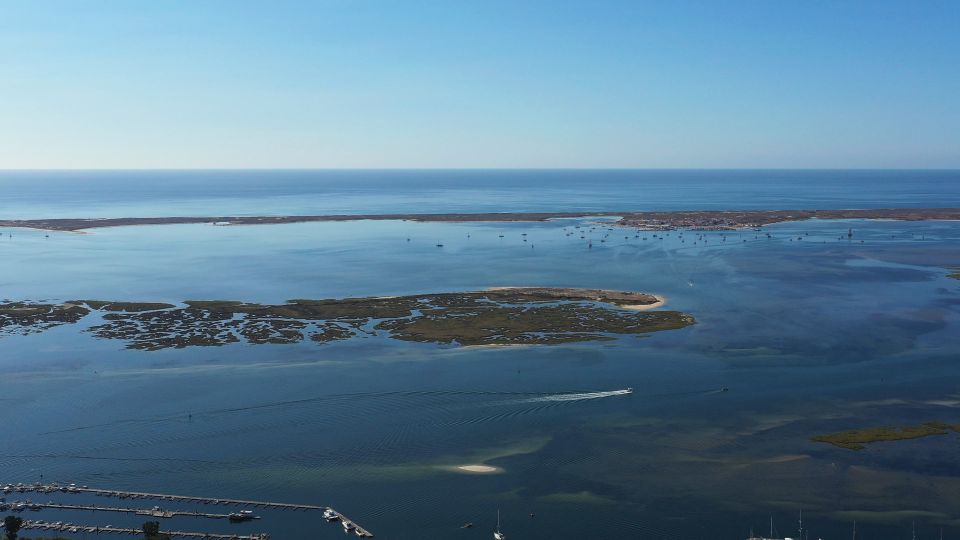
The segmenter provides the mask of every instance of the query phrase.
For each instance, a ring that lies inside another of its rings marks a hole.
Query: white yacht
[[[242,510],[238,512],[229,513],[228,517],[231,522],[241,522],[250,521],[256,519],[260,519],[250,510]]]
[[[501,532],[500,525],[500,512],[498,508],[497,519],[497,526],[496,530],[493,535],[495,540],[506,540],[506,535]]]

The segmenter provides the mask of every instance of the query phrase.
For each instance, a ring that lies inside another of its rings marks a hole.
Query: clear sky
[[[960,1],[804,0],[723,1],[405,0],[216,1],[212,0],[0,0],[0,168],[552,167],[960,167]]]

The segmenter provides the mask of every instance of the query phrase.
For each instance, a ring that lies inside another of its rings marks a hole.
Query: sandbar
[[[456,467],[458,471],[477,474],[490,474],[503,472],[503,469],[498,467],[480,464],[469,464],[465,465],[461,465]]]

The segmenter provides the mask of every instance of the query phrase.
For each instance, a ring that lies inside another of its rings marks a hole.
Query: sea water
[[[744,538],[752,529],[766,533],[771,515],[780,535],[794,535],[800,508],[812,536],[848,538],[853,521],[870,538],[901,538],[914,522],[925,536],[956,523],[960,469],[956,434],[879,444],[854,452],[811,441],[812,436],[855,428],[959,421],[960,281],[946,277],[960,262],[960,225],[952,222],[812,221],[765,226],[763,231],[643,234],[578,219],[530,223],[347,222],[225,227],[178,225],[95,229],[86,234],[4,229],[0,244],[0,297],[12,300],[96,299],[177,302],[189,299],[229,299],[259,302],[469,290],[518,285],[604,288],[655,293],[698,321],[689,328],[605,341],[533,347],[475,348],[402,342],[375,335],[327,344],[198,347],[150,352],[125,349],[122,341],[97,339],[84,331],[96,318],[30,335],[0,337],[1,482],[57,481],[120,489],[331,505],[383,538],[490,538],[498,507],[510,538]],[[192,172],[7,172],[0,175],[0,218],[366,213],[960,206],[958,174],[950,171],[326,171]],[[267,531],[279,539],[336,538],[343,530],[311,513],[257,510],[263,520],[242,524],[184,518],[163,520],[164,528],[226,532]],[[140,526],[142,516],[45,510],[25,517],[81,523]],[[33,495],[33,499],[149,507],[156,503],[66,495]],[[456,467],[469,464],[491,465],[494,473],[466,473]],[[158,502],[173,510],[214,507]]]

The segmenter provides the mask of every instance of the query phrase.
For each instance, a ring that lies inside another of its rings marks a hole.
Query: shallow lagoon
[[[324,344],[203,347],[152,352],[124,350],[121,342],[96,340],[76,325],[0,340],[5,379],[0,417],[7,426],[0,481],[60,480],[97,486],[333,505],[383,538],[487,538],[499,506],[511,538],[672,537],[740,538],[750,530],[765,531],[772,513],[782,533],[791,534],[800,507],[813,535],[829,538],[848,534],[852,519],[873,538],[899,538],[915,518],[923,534],[954,525],[960,492],[956,434],[875,445],[857,453],[810,441],[811,436],[852,428],[960,418],[956,389],[960,286],[944,268],[960,265],[960,224],[932,222],[810,222],[773,225],[762,232],[708,233],[706,246],[691,232],[654,236],[565,220],[533,224],[356,222],[247,227],[184,225],[103,229],[86,235],[12,230],[0,240],[0,297],[30,300],[88,298],[167,302],[201,298],[277,302],[287,299],[406,294],[516,285],[611,288],[664,294],[670,307],[696,316],[695,327],[608,342],[516,348],[464,348],[400,342],[374,337]],[[267,530],[277,538],[335,537],[343,532],[306,514],[263,512],[265,520],[248,526],[174,519],[178,529]],[[557,394],[621,389],[633,386],[634,395],[568,399]],[[451,472],[451,465],[484,463],[504,469],[489,475]],[[71,521],[104,523],[102,516],[80,515]],[[64,521],[64,515],[45,510],[35,517]],[[853,227],[853,241],[837,238]]]

